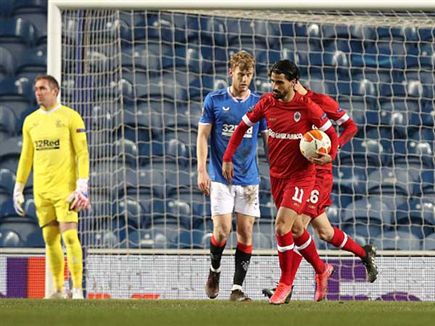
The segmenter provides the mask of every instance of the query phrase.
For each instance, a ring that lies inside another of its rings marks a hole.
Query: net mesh
[[[202,102],[208,92],[228,85],[227,63],[231,54],[240,50],[250,51],[258,61],[253,88],[259,92],[269,91],[267,68],[276,61],[285,58],[295,61],[301,69],[302,82],[314,90],[333,96],[358,124],[359,131],[355,138],[341,149],[334,168],[334,204],[327,210],[330,220],[362,244],[373,243],[381,250],[430,250],[435,248],[435,199],[433,167],[434,115],[434,12],[360,11],[187,11],[63,10],[62,15],[62,101],[79,111],[87,123],[91,163],[90,182],[92,209],[88,215],[80,217],[82,243],[89,249],[127,250],[113,251],[119,254],[132,253],[139,249],[157,249],[167,253],[189,249],[176,258],[177,266],[185,263],[205,277],[209,263],[191,249],[207,249],[212,228],[209,202],[196,188],[196,133]],[[254,248],[274,252],[273,222],[275,210],[271,197],[266,157],[259,147],[261,218],[255,223]],[[187,277],[202,296],[202,279],[193,273]],[[278,280],[273,273],[261,269],[265,274],[253,274],[255,280]],[[123,274],[115,259],[113,263],[107,265],[106,272]],[[162,281],[142,286],[153,292]],[[401,268],[385,270],[391,279]],[[335,249],[321,242],[316,238],[319,249]],[[301,279],[312,280],[312,274],[303,271]],[[234,234],[227,246],[235,248]],[[99,268],[95,259],[88,269]],[[175,267],[165,265],[164,271],[173,271]],[[154,275],[161,270],[153,267]]]

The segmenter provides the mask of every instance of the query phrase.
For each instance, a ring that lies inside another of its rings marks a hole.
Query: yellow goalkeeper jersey
[[[68,107],[59,104],[48,112],[40,108],[26,117],[23,126],[23,144],[17,172],[17,182],[25,184],[33,165],[34,193],[39,194],[47,193],[68,194],[76,189],[76,180],[80,178],[87,179],[89,175],[89,157],[84,123],[79,113]]]

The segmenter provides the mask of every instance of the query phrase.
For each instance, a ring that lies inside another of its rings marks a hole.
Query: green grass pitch
[[[234,303],[222,300],[159,300],[155,301],[139,300],[87,300],[81,301],[59,300],[0,299],[0,325],[35,325],[72,325],[76,326],[95,325],[118,325],[122,326],[139,325],[202,325],[206,326],[213,325],[225,326],[230,325],[245,325],[250,326],[259,325],[268,326],[283,325],[290,326],[294,325],[303,326],[315,325],[326,326],[330,325],[339,326],[412,325],[433,325],[435,318],[435,302],[320,302],[294,301],[287,305],[273,306],[264,301],[256,301],[248,303]]]

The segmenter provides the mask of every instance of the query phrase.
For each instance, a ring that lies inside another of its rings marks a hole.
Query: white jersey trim
[[[336,120],[336,124],[339,126],[346,122],[350,118],[348,114],[347,113],[343,115],[340,119]]]
[[[325,124],[319,128],[320,130],[325,131],[329,129],[332,125],[331,121],[329,119],[326,123],[325,121]]]
[[[234,102],[238,103],[242,103],[246,101],[247,101],[251,94],[251,90],[249,88],[248,91],[247,95],[244,98],[240,99],[238,99],[232,95],[230,88],[231,87],[227,87],[227,91],[230,97],[232,98]]]
[[[254,123],[250,121],[246,114],[242,117],[242,119],[247,125],[251,127],[255,125]]]
[[[42,105],[39,110],[41,112],[39,113],[46,114],[50,114],[56,111],[61,108],[62,105],[60,103],[58,104],[53,108],[49,110],[46,110],[42,109]]]

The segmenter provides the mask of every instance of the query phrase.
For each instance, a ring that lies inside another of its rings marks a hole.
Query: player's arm
[[[22,148],[18,165],[17,171],[16,182],[14,187],[14,191],[13,198],[15,211],[21,216],[24,216],[25,213],[23,207],[24,200],[23,191],[32,167],[34,150],[32,142],[30,137],[27,123],[27,119],[26,119],[23,126],[22,139]]]
[[[72,118],[70,132],[72,143],[78,165],[78,178],[76,184],[76,190],[70,196],[68,199],[71,203],[69,207],[73,210],[79,211],[83,209],[87,209],[89,206],[88,191],[89,169],[89,159],[88,146],[86,136],[86,131],[84,123],[80,115],[76,111]]]
[[[350,140],[355,136],[358,131],[358,128],[354,121],[349,117],[344,123],[340,124],[340,126],[343,130],[340,134],[338,141],[340,149],[342,147]]]
[[[196,154],[197,158],[197,167],[198,177],[197,181],[198,187],[207,197],[210,193],[210,179],[207,170],[208,143],[208,141],[212,128],[212,124],[208,124],[200,123],[198,127],[197,144]]]

